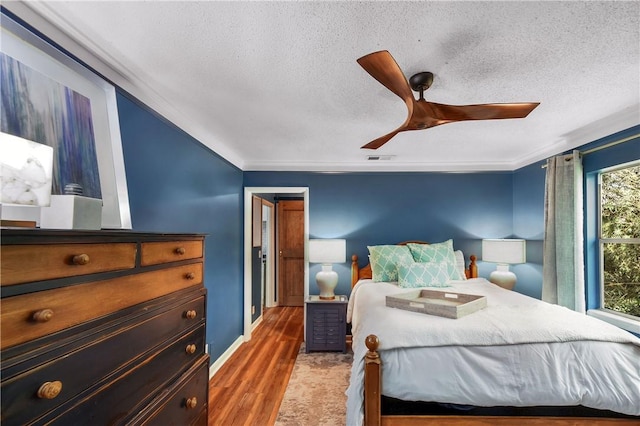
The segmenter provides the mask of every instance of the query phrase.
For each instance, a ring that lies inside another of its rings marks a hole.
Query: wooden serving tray
[[[455,319],[463,317],[486,307],[487,301],[486,296],[471,295],[467,294],[443,291],[427,290],[417,290],[411,292],[398,294],[393,296],[386,296],[386,306],[415,312]]]

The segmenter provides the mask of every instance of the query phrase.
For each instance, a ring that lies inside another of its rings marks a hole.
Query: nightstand
[[[337,351],[346,352],[346,315],[348,300],[347,296],[343,295],[336,295],[334,300],[324,300],[319,298],[319,296],[309,296],[305,302],[306,316],[306,331],[305,340],[306,352],[315,351]]]

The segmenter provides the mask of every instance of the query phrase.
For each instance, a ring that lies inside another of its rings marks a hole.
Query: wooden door
[[[278,298],[280,306],[303,306],[304,300],[304,200],[299,200],[278,201],[276,211],[278,250]]]

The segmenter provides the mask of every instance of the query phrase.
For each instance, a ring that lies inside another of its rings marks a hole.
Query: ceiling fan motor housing
[[[409,82],[411,87],[414,91],[422,93],[423,91],[428,89],[432,85],[434,77],[433,73],[429,72],[421,72],[411,76]]]

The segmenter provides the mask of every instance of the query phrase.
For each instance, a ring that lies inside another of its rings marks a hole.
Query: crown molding
[[[74,23],[57,13],[54,2],[38,2],[9,1],[2,3],[4,7],[60,46],[110,83],[124,90],[175,126],[179,128],[201,143],[215,152],[220,157],[242,170],[243,164],[241,157],[227,146],[217,140],[196,121],[191,119],[176,108],[156,90],[147,83],[144,78],[144,73],[111,54],[81,31],[77,29]]]

